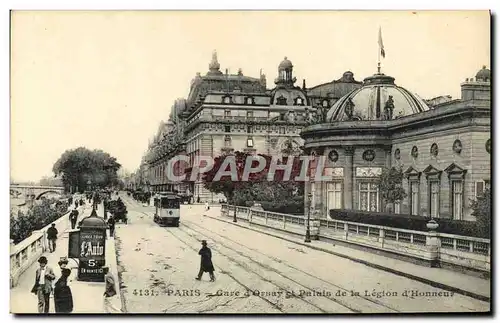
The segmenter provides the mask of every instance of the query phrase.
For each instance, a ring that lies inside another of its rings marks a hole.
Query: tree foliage
[[[482,195],[478,196],[476,200],[472,201],[471,205],[472,211],[473,209],[472,215],[476,217],[477,229],[485,236],[490,236],[491,230],[491,192],[489,188],[484,190]]]
[[[377,184],[382,198],[385,203],[397,203],[404,199],[407,195],[403,187],[403,180],[404,176],[402,168],[390,167],[392,168],[383,168],[381,175],[377,180]]]
[[[118,180],[117,172],[121,166],[114,157],[101,150],[92,150],[82,147],[76,149],[65,151],[53,166],[53,171],[56,176],[60,176],[65,187],[73,192],[77,191],[82,192],[88,187],[89,181],[93,187],[103,188],[117,184]]]
[[[11,210],[10,219],[10,238],[14,241],[15,245],[30,236],[33,231],[41,229],[58,219],[62,215],[67,212],[69,205],[66,201],[60,201],[53,199],[43,199],[40,205],[35,205],[25,213],[20,210],[15,215]]]
[[[265,162],[265,166],[263,170],[255,173],[250,173],[247,181],[242,180],[244,175],[245,163],[248,157],[253,155],[238,151],[231,155],[223,155],[215,158],[213,167],[210,171],[203,174],[203,179],[205,188],[214,193],[220,193],[224,194],[228,202],[238,205],[245,206],[254,202],[269,202],[270,208],[282,206],[293,201],[299,207],[303,205],[303,182],[295,179],[299,176],[301,170],[302,164],[298,158],[294,158],[289,178],[285,178],[286,174],[285,170],[276,169],[273,177],[269,180],[272,156],[260,154],[259,155]],[[218,172],[222,173],[233,169],[236,171],[233,177],[229,175],[220,176],[220,180],[216,178]],[[258,161],[254,159],[252,162],[252,167],[257,167]],[[287,164],[287,159],[277,163],[279,165]]]

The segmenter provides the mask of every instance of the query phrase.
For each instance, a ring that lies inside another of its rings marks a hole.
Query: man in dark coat
[[[110,237],[114,237],[115,225],[115,221],[114,216],[111,216],[108,220],[109,229],[110,235]]]
[[[201,260],[200,269],[198,275],[195,279],[200,281],[204,272],[208,272],[210,276],[210,281],[213,282],[215,281],[214,271],[214,267],[211,258],[212,256],[210,248],[207,247],[207,243],[206,240],[202,240],[202,247],[199,252],[200,257],[201,255]]]
[[[58,232],[58,231],[55,226],[55,223],[52,223],[51,227],[48,229],[47,230],[47,238],[49,242],[49,249],[51,253],[55,251],[56,249],[56,243]]]

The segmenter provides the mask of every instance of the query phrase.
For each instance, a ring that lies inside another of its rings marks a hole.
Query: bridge
[[[42,186],[30,185],[14,184],[10,184],[10,196],[13,198],[21,199],[21,198],[38,200],[44,195],[48,193],[54,193],[62,195],[64,191],[64,187],[60,186]]]

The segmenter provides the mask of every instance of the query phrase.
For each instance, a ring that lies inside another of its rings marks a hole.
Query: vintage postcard
[[[11,11],[11,54],[10,313],[215,314],[302,314],[491,313],[491,102],[490,11]]]

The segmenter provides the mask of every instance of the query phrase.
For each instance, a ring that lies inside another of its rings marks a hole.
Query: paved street
[[[200,206],[191,206],[189,214],[181,213],[181,227],[160,227],[153,222],[153,207],[142,206],[129,197],[121,195],[129,211],[129,225],[117,225],[117,248],[123,295],[128,313],[365,313],[400,312],[455,312],[488,311],[491,304],[443,290],[319,251],[288,242],[257,232],[234,226],[203,216]],[[194,280],[199,268],[200,259],[197,253],[204,238],[212,250],[217,280],[211,283],[207,274],[199,281]]]

